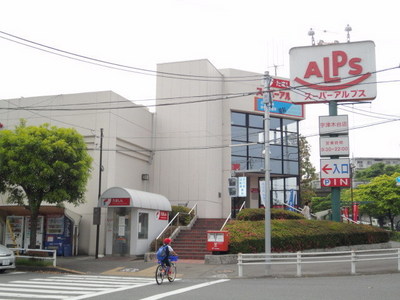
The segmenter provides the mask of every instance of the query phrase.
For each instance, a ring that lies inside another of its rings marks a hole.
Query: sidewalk
[[[120,257],[108,256],[96,259],[94,256],[77,256],[73,257],[57,257],[57,271],[79,274],[96,274],[118,276],[147,277],[154,277],[157,262],[146,262],[142,259],[135,259],[131,257]],[[237,276],[237,264],[223,265],[215,265],[205,264],[203,260],[179,260],[177,263],[177,277],[194,278],[231,278]]]
[[[155,270],[157,265],[156,261],[145,262],[143,258],[138,259],[133,257],[125,256],[112,256],[100,257],[97,259],[93,256],[73,256],[69,257],[57,257],[57,268],[49,267],[40,271],[49,271],[64,272],[76,274],[98,275],[144,277],[154,278]],[[220,264],[212,264],[207,263],[203,260],[179,260],[177,263],[177,278],[238,278],[238,267],[236,263]],[[263,277],[267,276],[272,277],[296,277],[296,265],[272,265],[269,270],[265,265],[247,265],[243,267],[243,277],[248,278]],[[303,267],[303,276],[337,276],[350,275],[350,262],[342,262],[344,263],[320,264],[310,264]],[[393,260],[362,262],[357,263],[357,274],[396,273],[398,262]],[[381,244],[386,248],[400,248],[400,243],[390,242],[386,244]],[[378,249],[373,246],[379,246],[379,243],[374,245],[361,245],[363,248]],[[346,251],[341,247],[337,247],[335,251]],[[28,269],[38,271],[38,268],[32,267]],[[16,268],[20,271],[24,268]],[[331,251],[334,249],[325,249]]]

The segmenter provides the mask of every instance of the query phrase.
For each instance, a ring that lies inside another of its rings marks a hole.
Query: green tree
[[[326,210],[331,209],[331,195],[329,194],[328,196],[324,197],[313,197],[311,203],[312,212],[315,213]]]
[[[389,165],[382,163],[377,163],[365,169],[356,171],[355,178],[356,179],[362,181],[368,181],[378,176],[385,174],[390,176],[391,175],[396,172],[400,172],[400,165]]]
[[[370,215],[381,219],[385,216],[390,219],[392,230],[394,230],[394,217],[400,214],[400,187],[396,185],[396,177],[400,176],[400,173],[393,173],[391,176],[385,174],[374,178],[373,178],[369,184],[361,185],[354,191],[358,201],[366,202],[359,207],[364,211],[367,211]]]
[[[9,202],[24,206],[30,211],[31,221],[30,247],[36,247],[36,232],[39,210],[43,202],[51,204],[61,204],[65,201],[76,205],[84,202],[84,195],[91,170],[92,157],[88,154],[83,138],[75,129],[51,127],[47,124],[39,126],[26,126],[26,122],[22,120],[20,125],[14,130],[0,130],[0,193],[6,193]]]
[[[312,181],[317,179],[315,167],[312,164],[310,158],[310,146],[307,141],[305,137],[300,135],[299,138],[300,163],[300,198],[302,203],[307,201],[311,202],[312,197],[316,196],[314,189],[312,187]]]

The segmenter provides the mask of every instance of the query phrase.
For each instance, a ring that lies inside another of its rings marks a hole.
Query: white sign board
[[[350,166],[350,161],[347,157],[343,159],[321,159],[320,164],[320,177],[321,179],[328,178],[326,179],[343,178],[350,178],[351,167]]]
[[[247,195],[247,177],[239,177],[238,180],[238,197],[246,197]]]
[[[320,116],[319,119],[319,134],[321,135],[336,134],[348,134],[348,115],[340,115],[336,116]]]
[[[290,83],[293,103],[320,103],[332,101],[353,101],[370,100],[375,99],[377,94],[376,83],[375,43],[371,41],[361,41],[363,42],[341,43],[337,43],[324,45],[301,47],[295,47],[290,50]]]
[[[320,155],[321,157],[332,156],[349,156],[349,137],[347,136],[332,137],[326,136],[321,136],[320,139]]]

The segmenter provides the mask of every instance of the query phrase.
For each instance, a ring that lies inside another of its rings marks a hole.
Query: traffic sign
[[[399,186],[400,186],[400,176],[396,178],[396,185]]]
[[[351,170],[350,166],[350,162],[348,158],[343,158],[345,159],[321,159],[320,164],[320,175],[321,179],[346,178],[350,178],[350,174]]]

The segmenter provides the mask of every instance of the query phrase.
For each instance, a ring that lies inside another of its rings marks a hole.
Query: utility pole
[[[270,188],[270,143],[269,139],[270,125],[270,118],[271,96],[270,87],[272,78],[266,70],[264,80],[264,91],[263,95],[264,111],[264,157],[265,181],[265,240],[266,266],[266,275],[269,275],[270,267],[268,263],[270,261],[271,247],[271,211]]]
[[[102,173],[103,169],[102,162],[102,156],[103,136],[103,128],[101,128],[100,131],[100,153],[99,172],[99,181],[98,200],[99,200],[101,196],[101,191]],[[99,239],[100,227],[101,211],[99,206],[97,211],[99,215],[98,214],[98,219],[96,223],[96,243],[95,258],[98,259],[99,247]]]
[[[340,222],[341,221],[340,200],[340,192],[341,188],[339,187],[331,187],[331,194],[332,214],[332,221]],[[329,102],[329,115],[332,116],[337,116],[337,102],[332,100],[330,101]],[[332,156],[329,158],[333,159],[337,159],[340,157],[338,156]],[[332,137],[339,136],[336,134],[331,134]]]

